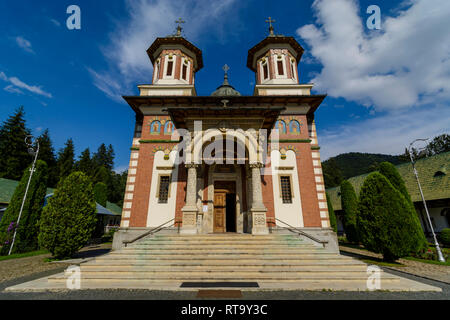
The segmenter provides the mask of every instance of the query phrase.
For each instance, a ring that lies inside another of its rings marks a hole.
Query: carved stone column
[[[188,170],[187,184],[186,193],[186,205],[182,208],[183,216],[183,222],[181,230],[182,234],[197,234],[197,216],[198,212],[197,201],[197,170],[198,164],[190,164],[185,164],[185,166]]]
[[[261,184],[260,169],[264,166],[260,163],[256,163],[254,164],[250,164],[252,180],[252,204],[251,208],[252,220],[252,234],[268,234],[269,232],[268,227],[267,229],[266,214],[267,210],[263,203],[262,188]]]

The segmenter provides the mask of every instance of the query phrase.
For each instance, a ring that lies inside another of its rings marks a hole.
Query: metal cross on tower
[[[226,64],[223,66],[223,69],[225,72],[226,75],[229,69],[230,70],[229,66]]]
[[[270,35],[269,33],[270,36],[274,36],[274,29],[272,23],[274,23],[277,21],[275,20],[274,20],[270,17],[269,16],[267,21],[266,19],[266,23],[269,23],[269,31]]]
[[[181,19],[183,18],[180,18],[174,22],[178,24],[177,27],[177,34],[175,35],[180,36],[181,36],[181,33],[182,29],[181,24],[183,24],[186,22]]]

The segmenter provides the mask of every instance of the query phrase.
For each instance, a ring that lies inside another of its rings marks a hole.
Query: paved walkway
[[[405,266],[393,267],[383,267],[386,269],[395,270],[434,280],[445,282],[450,284],[450,266],[438,265],[425,263],[404,259],[399,259],[398,262]],[[341,253],[349,253],[353,256],[360,259],[369,258],[377,258],[381,259],[383,255],[378,254],[365,250],[347,247],[348,246],[340,246]]]

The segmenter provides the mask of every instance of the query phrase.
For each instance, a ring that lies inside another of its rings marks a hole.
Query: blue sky
[[[411,140],[449,132],[450,114],[450,35],[447,31],[450,12],[450,2],[446,0],[371,1],[341,0],[291,1],[244,1],[232,0],[212,1],[78,0],[72,1],[52,0],[0,2],[0,119],[2,123],[20,104],[25,107],[27,124],[36,136],[47,127],[57,150],[69,137],[74,139],[77,155],[87,147],[94,151],[103,142],[114,146],[116,153],[116,170],[125,169],[128,163],[135,115],[120,96],[138,94],[136,84],[151,83],[152,67],[145,51],[157,37],[173,33],[176,19],[181,16],[185,21],[184,36],[203,51],[204,67],[196,76],[196,87],[198,95],[210,95],[223,80],[222,65],[229,64],[230,83],[245,96],[253,94],[254,74],[246,67],[247,51],[267,35],[267,16],[275,18],[275,33],[295,37],[306,50],[299,68],[302,83],[315,83],[315,94],[327,93],[328,97],[315,114],[323,159],[345,152],[357,151],[379,153],[400,154]],[[68,30],[66,26],[66,8],[73,3],[81,7],[81,30]],[[367,7],[374,4],[380,6],[382,18],[381,30],[370,30],[366,27]]]

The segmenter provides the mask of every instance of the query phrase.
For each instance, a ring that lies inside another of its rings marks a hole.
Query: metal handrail
[[[169,226],[164,227],[166,224],[171,222],[175,220],[176,219],[172,219],[151,230],[142,234],[135,238],[131,240],[122,241],[126,248],[127,246],[127,245],[135,242],[145,237],[156,233],[164,229],[172,227],[176,222],[173,223]]]
[[[292,226],[285,222],[277,218],[274,219],[288,226],[289,228],[281,226],[278,227],[284,228],[302,235],[318,243],[323,245],[325,248],[325,244],[329,243],[328,242],[327,240],[321,240],[307,233],[302,230]],[[278,226],[277,223],[276,226]]]

